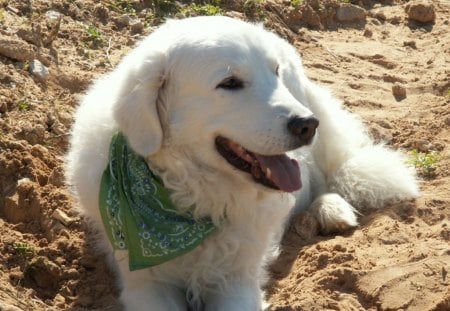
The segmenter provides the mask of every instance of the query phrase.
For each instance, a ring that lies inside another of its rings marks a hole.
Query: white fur
[[[224,17],[200,17],[177,21],[170,21],[143,40],[121,63],[116,70],[95,83],[85,97],[76,114],[67,166],[68,181],[73,187],[85,214],[101,232],[103,227],[97,204],[101,175],[108,162],[108,149],[113,132],[119,129],[125,134],[136,152],[147,158],[149,165],[172,191],[172,199],[180,210],[189,210],[196,217],[208,216],[221,228],[191,253],[150,269],[129,272],[126,252],[113,252],[103,232],[100,236],[103,249],[116,258],[122,289],[121,300],[128,310],[186,310],[188,305],[194,310],[259,310],[262,306],[261,284],[264,280],[264,266],[276,253],[276,245],[283,231],[283,226],[289,214],[308,207],[313,202],[312,209],[327,232],[357,225],[356,207],[381,207],[388,200],[417,197],[418,189],[414,174],[404,165],[402,156],[382,146],[374,146],[360,120],[342,109],[339,102],[327,91],[311,82],[303,72],[300,58],[294,48],[285,41],[260,27]],[[309,117],[313,113],[321,122],[313,145],[290,152],[300,160],[303,188],[294,195],[275,191],[255,183],[248,174],[238,171],[225,161],[214,148],[214,139],[219,133],[260,154],[271,155],[284,153],[298,147],[297,139],[287,130],[287,122],[292,116]],[[231,91],[215,87],[230,75],[238,76],[245,81],[244,89]]]

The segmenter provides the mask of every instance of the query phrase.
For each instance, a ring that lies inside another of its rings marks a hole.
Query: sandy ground
[[[267,289],[271,310],[450,310],[450,175],[450,1],[429,0],[434,6],[435,22],[420,23],[406,13],[407,1],[351,1],[360,6],[340,11],[347,1],[316,1],[283,2],[233,1],[220,7],[230,15],[251,20],[263,20],[267,26],[286,38],[300,50],[309,77],[331,88],[348,109],[360,115],[376,140],[409,153],[421,179],[422,196],[416,200],[394,204],[379,211],[364,211],[358,228],[339,235],[322,235],[315,220],[307,212],[295,218],[283,241],[283,252],[272,268],[272,279]],[[94,78],[111,69],[139,38],[148,33],[168,14],[206,14],[211,8],[175,5],[172,1],[163,2],[166,6],[156,6],[149,1],[29,1],[0,1],[0,310],[121,310],[114,280],[103,259],[97,256],[88,238],[89,229],[75,211],[75,202],[64,183],[62,164],[74,110],[79,97]],[[31,73],[34,58],[49,68],[49,75],[45,78]],[[61,18],[49,12],[58,11]],[[418,14],[427,19],[427,12]]]

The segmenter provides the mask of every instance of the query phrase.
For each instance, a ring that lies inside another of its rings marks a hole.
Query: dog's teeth
[[[270,180],[271,176],[271,172],[270,168],[266,168],[266,174],[267,178],[269,178]]]

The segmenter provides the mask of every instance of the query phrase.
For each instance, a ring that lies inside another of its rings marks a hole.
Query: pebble
[[[39,60],[35,59],[30,63],[30,73],[38,79],[42,81],[48,80],[47,79],[49,75],[49,69],[40,62]]]
[[[114,19],[114,22],[120,26],[129,26],[132,19],[133,18],[126,14],[120,16],[119,17]]]
[[[406,97],[406,91],[405,87],[398,83],[395,83],[392,87],[392,92],[395,97],[402,99]]]
[[[62,135],[66,134],[68,130],[67,129],[57,118],[53,123],[51,127],[51,131],[55,134],[58,135]]]
[[[72,268],[67,271],[67,276],[70,278],[74,279],[78,277],[80,275],[77,269]]]
[[[70,225],[73,221],[74,223],[74,219],[70,218],[65,212],[59,209],[55,209],[51,217],[59,221],[66,226]]]
[[[56,288],[58,283],[60,279],[61,270],[55,263],[51,261],[46,257],[40,256],[33,258],[29,264],[25,269],[24,273],[26,277],[31,277],[36,283],[39,287],[47,289],[52,289]]]
[[[53,10],[50,10],[45,13],[45,16],[51,24],[58,23],[58,22],[62,17],[61,13],[58,12]]]
[[[135,19],[131,19],[129,23],[130,29],[133,34],[142,33],[144,29],[144,23],[140,20],[136,18]]]
[[[336,17],[337,21],[342,22],[360,21],[364,21],[366,18],[366,10],[358,6],[351,4],[344,4],[338,8],[336,13]]]
[[[365,29],[363,34],[364,36],[369,38],[373,36],[373,34],[372,30],[368,29]]]
[[[99,3],[94,6],[94,10],[93,11],[95,16],[101,19],[106,22],[108,20],[109,16],[109,11],[103,4]]]
[[[408,19],[422,23],[432,23],[435,21],[436,17],[434,6],[431,2],[422,0],[412,1],[406,5],[405,10],[408,15]]]
[[[415,141],[414,145],[415,147],[418,151],[426,153],[433,149],[433,146],[429,140],[417,140],[419,141]]]
[[[445,119],[445,124],[448,126],[450,126],[450,116],[447,116]]]
[[[61,187],[64,185],[65,179],[64,172],[63,168],[59,167],[55,167],[52,171],[48,177],[48,183],[49,183],[57,187]]]
[[[417,43],[413,40],[409,41],[405,41],[403,42],[403,46],[408,46],[414,49],[418,48],[417,47],[416,44]]]

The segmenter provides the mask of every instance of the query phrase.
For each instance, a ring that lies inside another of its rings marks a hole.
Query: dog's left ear
[[[159,92],[164,83],[165,57],[162,52],[145,52],[140,49],[135,53],[131,53],[122,63],[115,74],[122,76],[123,84],[118,101],[114,102],[113,109],[114,116],[119,128],[127,138],[132,149],[140,155],[145,157],[155,153],[160,149],[163,138],[163,133],[161,123],[158,115],[157,102]],[[142,51],[146,54],[142,62]]]

